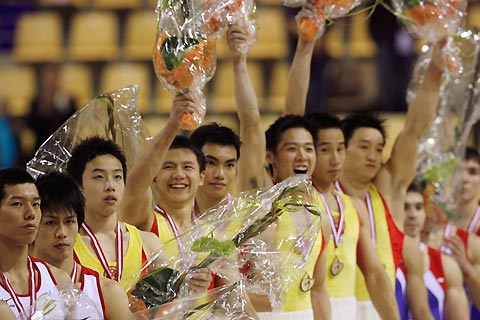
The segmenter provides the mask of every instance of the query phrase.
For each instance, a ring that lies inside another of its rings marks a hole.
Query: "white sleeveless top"
[[[95,304],[96,310],[91,310],[91,312],[87,312],[86,308],[84,308],[85,314],[79,314],[78,309],[75,315],[80,316],[80,320],[88,317],[88,319],[104,319],[105,310],[105,306],[102,292],[100,284],[100,276],[98,272],[83,266],[81,266],[80,284],[80,288],[83,292],[89,299],[89,300]]]
[[[33,264],[33,269],[37,276],[35,283],[35,292],[34,296],[36,299],[33,308],[31,306],[31,294],[15,294],[26,313],[30,315],[45,310],[47,303],[54,303],[47,314],[48,319],[61,319],[64,315],[64,306],[57,288],[57,284],[48,266],[42,260],[31,257],[31,260]],[[16,317],[19,317],[21,310],[18,309],[14,302],[10,293],[2,282],[0,286],[0,299],[8,304]]]

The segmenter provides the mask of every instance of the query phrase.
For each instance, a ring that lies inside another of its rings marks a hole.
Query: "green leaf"
[[[404,4],[407,9],[413,8],[414,7],[419,6],[421,5],[421,1],[419,0],[404,0]]]
[[[154,271],[139,280],[132,292],[134,296],[142,300],[146,305],[149,308],[160,305],[170,301],[176,297],[181,280],[179,276],[179,272],[173,269],[166,267]]]
[[[168,70],[173,70],[177,68],[183,60],[186,52],[192,48],[200,42],[197,39],[188,37],[186,37],[180,42],[177,36],[171,36],[165,40],[162,44],[161,51],[165,64]]]
[[[235,251],[236,247],[233,241],[229,240],[222,241],[209,237],[202,237],[196,240],[195,240],[192,246],[192,251],[197,252],[209,252],[214,255],[221,256],[227,256],[232,255]]]

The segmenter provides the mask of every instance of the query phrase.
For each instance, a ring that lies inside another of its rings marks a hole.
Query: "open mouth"
[[[295,174],[305,174],[307,173],[307,169],[306,168],[304,169],[295,168],[294,171]]]
[[[187,188],[187,185],[185,184],[173,184],[169,185],[169,188],[176,190],[183,190]]]

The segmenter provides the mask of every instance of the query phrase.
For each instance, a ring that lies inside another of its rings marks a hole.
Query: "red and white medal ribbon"
[[[452,229],[452,225],[449,223],[448,223],[445,228],[443,238],[447,239],[450,235]],[[452,250],[448,247],[442,244],[440,248],[440,250],[442,253],[449,254],[449,256],[452,252]]]
[[[71,279],[73,284],[75,284],[77,276],[78,263],[77,265],[76,261],[73,261],[74,264],[72,270],[70,274]]]
[[[4,272],[0,270],[0,276],[5,285],[7,290],[15,305],[17,309],[19,314],[20,314],[25,312],[25,308],[18,297],[10,283]],[[36,299],[36,294],[35,273],[33,267],[33,263],[29,257],[27,257],[27,265],[29,273],[29,287],[30,303],[31,307]]]
[[[186,247],[181,238],[180,235],[179,231],[173,219],[164,209],[157,205],[154,209],[163,216],[167,221],[172,231],[174,236],[176,239],[179,249],[181,255],[185,265],[185,267],[189,267],[189,262],[192,262],[187,257],[187,252]],[[196,216],[194,211],[192,211],[192,217],[196,222]]]
[[[341,238],[343,231],[345,223],[345,215],[343,206],[339,195],[335,194],[334,196],[339,208],[340,213],[340,217],[338,225],[338,228],[336,227],[334,219],[325,197],[323,193],[319,192],[321,198],[326,211],[328,215],[332,231],[334,243],[335,248],[337,248]]]
[[[370,194],[368,191],[365,197],[365,201],[369,217],[371,235],[372,241],[375,247],[376,245],[376,229],[374,215],[373,206]],[[338,181],[339,180],[335,181],[335,188],[340,192],[344,194],[345,193],[341,186],[340,182]]]
[[[123,268],[123,234],[120,223],[117,221],[116,232],[116,253],[117,273],[115,278],[111,271],[109,266],[108,261],[101,247],[101,245],[95,235],[88,226],[84,223],[82,224],[82,228],[89,237],[91,239],[92,247],[102,266],[105,271],[106,276],[109,278],[120,282],[121,277]]]
[[[478,223],[480,219],[480,205],[478,205],[477,208],[475,215],[473,216],[471,221],[467,229],[469,233],[475,233],[475,230]]]

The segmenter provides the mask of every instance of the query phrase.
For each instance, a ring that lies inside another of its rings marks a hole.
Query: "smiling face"
[[[206,162],[205,177],[203,185],[197,191],[203,193],[210,198],[218,201],[226,197],[233,184],[235,182],[237,171],[237,155],[235,147],[231,145],[223,145],[211,143],[206,143],[202,148],[202,153],[204,154]]]
[[[479,196],[480,190],[480,164],[476,160],[470,159],[461,163],[460,167],[460,171],[462,182],[460,203],[468,203],[471,201],[477,201]]]
[[[303,128],[291,128],[285,131],[284,131],[278,144],[275,154],[271,152],[267,152],[267,162],[272,166],[275,182],[280,182],[293,175],[299,173],[311,175],[314,169],[316,158],[313,139],[309,131]]]
[[[4,189],[4,196],[0,204],[0,241],[7,244],[11,244],[19,246],[25,246],[32,243],[35,238],[41,216],[40,203],[40,198],[35,184],[31,183],[23,183],[15,185],[6,185]]]
[[[125,189],[122,165],[118,159],[111,155],[101,155],[88,162],[82,176],[82,189],[85,199],[85,210],[86,216],[92,213],[102,216],[109,216],[116,213]]]
[[[64,260],[73,258],[73,248],[78,230],[77,215],[73,212],[68,212],[64,211],[60,212],[47,212],[49,211],[43,213],[35,242],[35,256],[55,266],[59,267]]]
[[[356,129],[349,141],[346,150],[346,156],[344,164],[344,170],[348,173],[350,178],[356,178],[363,181],[371,181],[376,176],[380,169],[382,161],[382,154],[385,143],[383,136],[377,129],[368,127],[361,127]]]
[[[193,201],[199,186],[203,185],[204,173],[201,174],[197,158],[190,149],[180,148],[168,150],[160,171],[155,178],[154,185],[158,194],[160,206],[176,207],[185,206],[193,206]]]
[[[408,191],[405,198],[404,209],[405,214],[404,227],[404,231],[407,235],[412,237],[416,237],[420,236],[420,233],[423,228],[426,218],[426,213],[424,207],[424,199],[422,193],[412,191]]]
[[[332,128],[328,129],[322,129],[318,130],[317,137],[316,160],[315,169],[312,176],[314,182],[318,187],[327,186],[335,182],[339,178],[345,157],[345,144],[343,132],[338,128]]]

